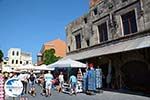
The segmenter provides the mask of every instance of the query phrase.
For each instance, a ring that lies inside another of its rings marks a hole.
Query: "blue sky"
[[[6,57],[7,55],[7,51],[11,48],[20,48],[24,51],[33,53],[32,54],[33,60],[35,63],[37,53],[39,52],[43,44],[43,43],[59,38],[65,41],[66,41],[66,39],[65,26],[71,22],[89,11],[89,0],[0,0],[0,48],[4,53]]]

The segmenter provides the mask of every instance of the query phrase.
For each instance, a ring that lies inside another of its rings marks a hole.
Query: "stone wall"
[[[67,53],[77,50],[76,48],[76,44],[75,37],[77,34],[81,34],[81,48],[79,49],[78,50],[85,48],[99,44],[100,44],[98,28],[98,25],[103,24],[101,23],[105,22],[107,23],[108,39],[107,41],[113,40],[124,36],[123,31],[122,21],[121,16],[122,15],[130,11],[134,10],[135,12],[137,26],[137,30],[140,31],[150,28],[150,11],[149,7],[150,5],[150,1],[148,0],[99,0],[102,1],[88,10],[90,11],[67,25],[66,29],[67,39],[67,45],[69,48],[68,50],[67,48]],[[87,40],[89,40],[89,45],[87,44]],[[96,0],[92,0],[96,2],[98,1]]]

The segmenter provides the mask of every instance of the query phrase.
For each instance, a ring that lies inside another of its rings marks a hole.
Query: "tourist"
[[[77,79],[75,75],[71,75],[69,81],[69,82],[71,85],[71,93],[70,93],[72,96],[73,92],[76,96],[76,91]]]
[[[30,89],[29,94],[31,94],[33,96],[37,95],[36,94],[35,88],[35,84],[36,76],[33,72],[32,70],[31,72],[28,79],[29,79],[29,87]]]
[[[46,96],[47,98],[49,94],[51,97],[51,90],[52,86],[53,74],[52,76],[51,71],[48,71],[48,73],[44,75],[44,77],[46,84]]]
[[[22,94],[25,94],[23,93],[27,94],[27,87],[29,74],[25,73],[21,73],[18,77],[21,81],[23,85],[23,90]],[[13,76],[14,77],[16,77],[17,74]]]
[[[59,92],[63,91],[62,90],[63,85],[64,81],[64,77],[63,72],[60,72],[60,74],[58,78],[59,78],[59,85],[60,89],[59,87]]]

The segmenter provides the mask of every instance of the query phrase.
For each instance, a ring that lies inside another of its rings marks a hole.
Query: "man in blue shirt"
[[[76,90],[77,80],[76,76],[72,75],[71,74],[69,81],[69,82],[71,85],[71,95],[74,93],[76,96]]]

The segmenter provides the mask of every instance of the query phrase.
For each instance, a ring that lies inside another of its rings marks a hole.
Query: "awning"
[[[56,62],[49,65],[47,66],[50,68],[68,68],[66,67],[75,68],[86,68],[87,67],[86,64],[82,63],[81,62],[70,59],[61,59]]]
[[[72,53],[71,55],[71,53],[64,58],[70,58],[76,60],[80,60],[93,57],[105,55],[116,53],[128,51],[132,50],[136,50],[138,49],[150,47],[150,36],[144,36],[146,37],[141,37],[134,39],[124,41],[112,44],[111,45],[97,48],[83,50],[77,53]]]

